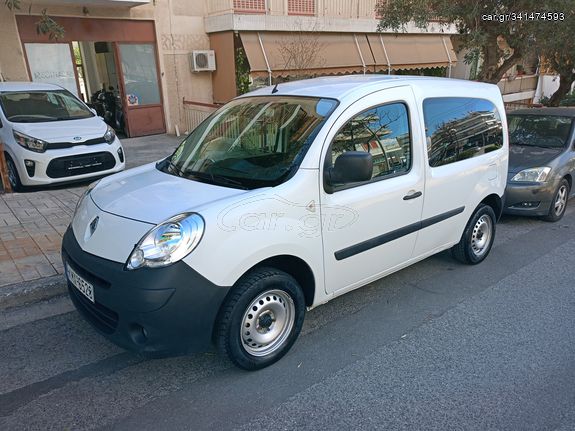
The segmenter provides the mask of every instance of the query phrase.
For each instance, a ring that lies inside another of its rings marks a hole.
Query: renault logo
[[[99,220],[99,216],[96,216],[92,222],[91,222],[89,226],[90,230],[90,236],[92,236],[97,228]]]

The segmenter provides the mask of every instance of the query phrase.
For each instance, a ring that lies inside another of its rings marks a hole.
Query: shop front
[[[161,89],[155,26],[154,21],[143,20],[55,17],[65,29],[64,38],[55,41],[37,33],[36,28],[37,16],[19,15],[16,20],[30,79],[37,82],[47,82],[60,85],[90,104],[107,123],[126,136],[133,137],[162,133],[166,131],[163,96]]]

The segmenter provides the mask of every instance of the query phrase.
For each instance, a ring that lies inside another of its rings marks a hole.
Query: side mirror
[[[372,178],[373,170],[373,159],[370,153],[359,151],[348,151],[338,156],[333,166],[326,171],[327,178],[327,183],[332,186],[342,184],[367,181]]]

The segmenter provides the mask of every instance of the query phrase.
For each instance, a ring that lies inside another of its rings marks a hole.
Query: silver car
[[[505,198],[504,212],[508,214],[538,216],[545,220],[554,222],[560,220],[564,215],[568,199],[571,193],[575,171],[574,127],[575,108],[546,108],[517,110],[507,114],[510,140],[510,152],[508,174]]]

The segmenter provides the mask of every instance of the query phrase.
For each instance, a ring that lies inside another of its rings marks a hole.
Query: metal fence
[[[184,100],[183,103],[185,115],[186,125],[186,132],[190,132],[194,129],[213,112],[218,108],[218,105],[211,104],[198,102],[188,101]]]

